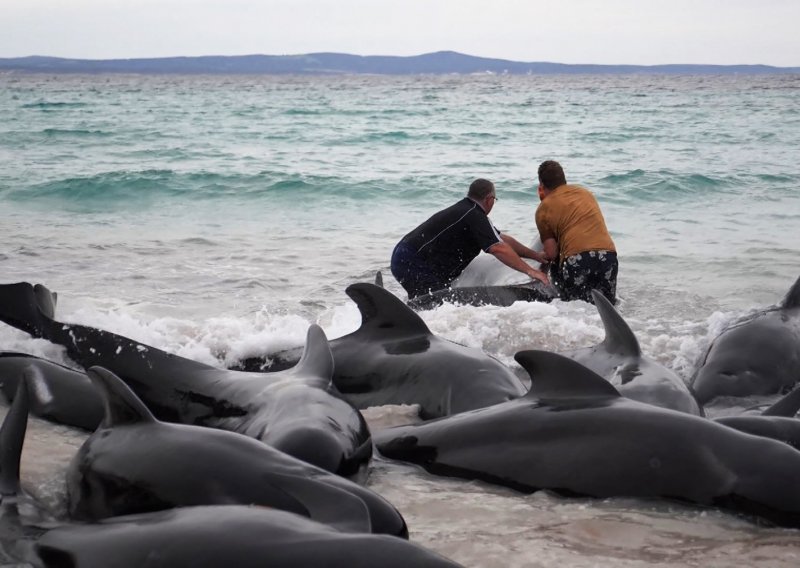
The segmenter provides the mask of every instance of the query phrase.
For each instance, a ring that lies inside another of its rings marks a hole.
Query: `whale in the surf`
[[[702,410],[684,381],[668,368],[643,355],[637,338],[629,326],[606,297],[600,291],[592,290],[592,296],[605,330],[605,336],[602,342],[594,346],[563,353],[562,354],[580,363],[611,382],[622,395],[632,399],[662,407],[702,416]]]
[[[740,414],[714,418],[715,421],[740,431],[781,441],[795,448],[800,450],[800,419],[795,418],[800,408],[800,387],[795,387],[795,389],[761,412],[757,413],[750,411]]]
[[[29,390],[30,412],[35,416],[57,423],[92,431],[96,428],[102,418],[103,412],[102,400],[86,374],[47,360],[27,354],[14,352],[2,351],[0,355],[0,392],[10,401],[14,400],[14,395],[26,369],[30,369],[29,378],[31,385]]]
[[[116,517],[96,523],[55,528],[38,540],[34,547],[35,565],[41,568],[140,568],[144,566],[151,568],[301,568],[322,566],[333,568],[457,568],[458,564],[411,542],[385,535],[343,533],[331,527],[288,512],[267,508],[226,505],[192,507],[145,514]]]
[[[465,347],[434,335],[420,316],[389,291],[370,283],[356,283],[345,289],[348,296],[358,305],[362,318],[361,326],[354,332],[329,342],[335,365],[333,380],[338,390],[359,408],[392,404],[418,404],[422,419],[437,418],[502,402],[521,396],[526,390],[519,378],[506,366],[478,349]],[[294,365],[300,352],[299,348],[271,355],[272,368],[283,369]]]
[[[556,289],[537,280],[522,284],[513,285],[487,286],[453,287],[433,291],[427,294],[421,295],[409,300],[408,305],[417,310],[425,310],[432,309],[446,303],[476,306],[490,305],[506,307],[518,301],[533,302],[549,302],[559,297]]]
[[[417,463],[432,473],[487,481],[527,492],[545,489],[564,494],[602,498],[614,497],[665,498],[726,509],[767,520],[781,526],[800,527],[800,452],[779,441],[748,435],[704,418],[649,405],[623,397],[608,381],[571,359],[545,351],[523,351],[514,356],[532,377],[531,391],[520,399],[418,425],[403,426],[377,431],[374,437],[378,451],[388,458]]]
[[[558,292],[553,286],[547,285],[538,280],[531,280],[503,263],[491,254],[480,254],[471,261],[464,270],[452,283],[450,287],[419,296],[409,300],[407,304],[416,310],[431,309],[446,303],[480,306],[484,305],[509,306],[518,301],[533,302],[549,302],[558,297]],[[537,237],[530,248],[540,252],[543,248],[541,242]]]
[[[779,305],[745,316],[722,331],[712,342],[705,354],[691,382],[692,388],[699,402],[705,404],[715,398],[722,396],[739,397],[774,394],[789,391],[800,379],[800,279],[799,277]]]
[[[252,438],[231,432],[203,427],[159,422],[123,381],[102,367],[91,367],[87,373],[104,398],[105,415],[102,423],[80,448],[70,464],[67,473],[68,508],[72,519],[90,520],[184,506],[223,504],[255,505],[290,511],[353,532],[373,532],[408,537],[404,519],[393,506],[377,494],[351,481],[285,454]]]
[[[552,286],[548,286],[537,280],[524,283],[493,285],[458,286],[454,285],[448,288],[435,291],[411,299],[406,303],[416,311],[432,309],[446,303],[476,306],[491,305],[506,307],[518,301],[535,302],[533,301],[549,302],[557,297],[557,291]],[[379,270],[376,274],[375,285],[383,288],[383,276]],[[473,263],[484,256],[488,256],[500,263],[490,255],[482,255],[473,260]]]
[[[160,420],[207,426],[238,432],[260,440],[296,457],[345,476],[356,476],[363,473],[371,457],[372,445],[369,431],[363,416],[337,392],[331,381],[333,361],[324,332],[317,325],[309,328],[305,352],[296,368],[273,374],[237,372],[218,368],[171,354],[113,333],[82,325],[54,321],[55,297],[46,287],[22,283],[0,285],[0,319],[32,335],[64,346],[70,358],[86,368],[99,365],[113,372],[129,385]]]

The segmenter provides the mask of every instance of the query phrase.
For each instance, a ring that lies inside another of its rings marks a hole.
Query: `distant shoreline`
[[[450,51],[443,51],[413,56],[363,56],[335,53],[315,53],[299,55],[257,55],[176,57],[92,60],[37,56],[13,58],[0,58],[0,72],[83,74],[117,73],[158,74],[327,75],[364,74],[380,75],[469,74],[547,75],[552,74],[658,74],[681,75],[755,75],[800,74],[800,67],[778,67],[766,65],[714,65],[692,64],[633,65],[567,64],[544,62],[521,62],[472,56]]]

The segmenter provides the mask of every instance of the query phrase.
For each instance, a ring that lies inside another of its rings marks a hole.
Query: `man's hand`
[[[539,280],[545,284],[549,286],[550,282],[547,274],[538,270],[532,269],[528,272],[528,276],[535,280]]]

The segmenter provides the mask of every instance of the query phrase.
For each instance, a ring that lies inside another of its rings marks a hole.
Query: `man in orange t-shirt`
[[[544,249],[544,257],[549,261],[557,263],[551,268],[551,277],[563,300],[574,300],[579,299],[592,302],[591,289],[598,289],[614,304],[616,300],[616,283],[618,271],[618,263],[615,245],[608,232],[603,215],[593,194],[581,186],[567,184],[562,167],[558,162],[549,160],[542,163],[538,169],[540,203],[536,212],[536,222]]]

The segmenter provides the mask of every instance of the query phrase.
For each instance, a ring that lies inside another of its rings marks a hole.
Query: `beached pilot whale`
[[[431,332],[421,317],[390,292],[371,283],[357,283],[347,287],[346,293],[357,304],[362,316],[361,326],[354,332],[329,342],[335,365],[333,380],[338,390],[358,408],[395,404],[419,404],[422,419],[437,418],[502,402],[521,396],[526,390],[517,376],[505,365],[477,349],[466,347],[438,337]],[[268,370],[289,368],[296,362],[302,347],[268,356],[272,365]],[[249,360],[248,368],[262,364],[263,360]]]
[[[800,451],[800,420],[795,417],[800,409],[800,386],[796,388],[766,409],[759,413],[747,412],[737,415],[717,417],[715,421],[740,431],[781,441]]]
[[[698,401],[703,405],[719,396],[742,397],[752,395],[764,395],[786,392],[800,381],[800,279],[799,277],[780,304],[744,317],[727,328],[713,340],[693,378],[691,385]]]
[[[461,304],[475,306],[491,305],[507,307],[518,301],[533,302],[550,302],[558,297],[557,291],[552,287],[537,280],[522,284],[513,285],[491,286],[453,287],[434,291],[409,300],[408,305],[417,310],[423,310],[432,309],[446,303]]]
[[[673,372],[662,365],[642,355],[639,343],[633,332],[608,299],[600,291],[592,290],[592,296],[605,330],[605,337],[602,342],[595,346],[576,350],[562,354],[580,363],[611,382],[623,396],[642,402],[691,414],[702,415],[702,410],[684,381]]]
[[[374,433],[377,448],[385,457],[419,464],[432,473],[481,480],[529,492],[546,489],[563,494],[603,498],[614,497],[664,498],[726,509],[764,519],[781,526],[800,527],[800,452],[781,442],[745,434],[704,418],[649,405],[623,397],[608,381],[573,360],[545,351],[522,351],[514,357],[532,376],[532,390],[520,399],[418,425],[394,427]]]
[[[69,357],[85,368],[98,365],[112,371],[128,384],[160,420],[219,428],[247,435],[327,470],[347,476],[362,474],[371,458],[372,446],[370,433],[363,417],[353,406],[341,397],[332,384],[333,361],[324,332],[317,326],[311,326],[308,332],[306,348],[298,365],[293,369],[273,374],[239,372],[220,369],[168,353],[109,332],[82,325],[62,323],[54,320],[55,297],[45,286],[22,283],[0,285],[0,319],[32,335],[64,346]]]
[[[112,516],[161,510],[175,507],[220,504],[256,505],[289,511],[352,532],[377,532],[407,538],[408,532],[402,516],[390,503],[372,491],[339,476],[285,454],[252,438],[226,431],[196,426],[159,422],[123,381],[102,367],[91,367],[87,373],[104,399],[105,415],[102,423],[80,448],[70,464],[67,473],[68,508],[72,519],[95,520]]]
[[[86,374],[35,356],[16,352],[0,352],[0,390],[7,400],[13,401],[16,390],[26,369],[30,370],[30,413],[36,416],[57,423],[92,431],[96,428],[103,416],[102,400]]]
[[[51,530],[36,543],[34,565],[43,568],[142,568],[233,568],[300,568],[325,566],[331,568],[457,568],[458,564],[408,541],[384,535],[343,533],[333,528],[287,512],[273,509],[230,505],[192,507],[146,514],[123,516],[88,525],[75,525]]]

